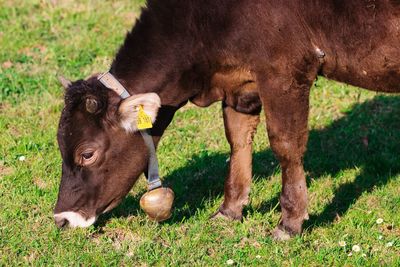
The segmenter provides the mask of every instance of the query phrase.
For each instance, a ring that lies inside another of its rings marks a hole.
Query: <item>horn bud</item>
[[[87,98],[86,101],[86,109],[88,112],[93,114],[97,112],[99,106],[97,100],[93,98]]]
[[[162,187],[149,191],[142,196],[140,200],[140,204],[141,208],[145,211],[149,218],[151,220],[159,222],[169,219],[171,215],[171,212],[174,199],[174,192],[169,188]]]

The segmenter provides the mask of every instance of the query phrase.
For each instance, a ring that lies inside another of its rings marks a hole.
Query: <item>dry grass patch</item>
[[[0,178],[2,178],[6,176],[12,175],[14,173],[14,169],[13,168],[9,166],[5,166],[4,164],[0,162]]]

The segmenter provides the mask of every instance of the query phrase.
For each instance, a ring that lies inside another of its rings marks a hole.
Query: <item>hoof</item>
[[[209,218],[211,219],[220,219],[220,218],[225,220],[234,221],[241,221],[242,219],[242,215],[240,214],[239,216],[234,214],[230,212],[221,211],[221,209],[220,209]]]
[[[277,227],[273,230],[272,235],[273,239],[277,241],[286,241],[291,239],[291,235],[285,231],[281,229],[278,227]]]
[[[210,218],[212,220],[222,219],[225,220],[231,220],[231,219],[223,214],[219,211],[217,211],[217,212],[213,214]]]

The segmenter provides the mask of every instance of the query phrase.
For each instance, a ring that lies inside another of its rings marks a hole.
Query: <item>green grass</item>
[[[222,200],[224,179],[229,148],[224,136],[220,104],[204,109],[188,105],[178,112],[162,141],[158,154],[164,179],[176,192],[175,215],[168,221],[161,224],[150,222],[139,208],[138,201],[145,188],[143,178],[121,205],[89,229],[57,230],[53,224],[52,211],[57,195],[61,169],[61,160],[55,138],[58,120],[63,104],[63,92],[56,80],[56,75],[62,73],[72,79],[82,78],[92,73],[106,70],[116,50],[139,13],[143,1],[132,1],[0,0],[0,254],[0,265],[120,265],[143,266],[213,265],[224,266],[230,258],[238,266],[269,265],[273,266],[304,265],[316,266],[337,265],[353,266],[400,265],[400,98],[392,95],[382,95],[321,79],[317,81],[312,91],[312,107],[310,115],[310,138],[305,163],[308,179],[310,204],[309,208],[310,220],[306,222],[304,234],[285,243],[275,243],[270,236],[270,232],[279,220],[280,169],[271,151],[266,137],[264,120],[259,127],[254,146],[254,180],[251,193],[251,202],[245,210],[243,222],[209,221],[208,217],[216,210]],[[361,251],[350,254],[353,245],[360,245]],[[346,247],[340,247],[338,241],[346,241]],[[375,223],[378,218],[384,219],[382,224]],[[26,161],[19,160],[22,155]]]

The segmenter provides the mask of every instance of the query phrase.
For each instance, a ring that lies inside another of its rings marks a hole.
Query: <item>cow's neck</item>
[[[154,92],[160,96],[163,107],[160,111],[156,122],[168,122],[156,128],[160,129],[155,136],[160,136],[171,120],[175,111],[190,99],[194,103],[199,106],[207,106],[216,101],[223,100],[229,105],[242,112],[249,113],[257,112],[261,106],[255,84],[253,75],[248,67],[242,65],[226,48],[220,31],[222,25],[227,27],[227,7],[222,6],[215,1],[206,1],[199,5],[197,1],[184,1],[178,6],[173,4],[168,5],[169,0],[150,2],[149,9],[144,10],[132,31],[128,34],[113,63],[110,72],[126,87],[130,94]],[[153,5],[166,5],[162,8],[175,7],[169,14],[165,9],[156,12]],[[209,24],[204,28],[204,18],[207,14]],[[225,5],[235,5],[235,1],[225,1]],[[212,10],[213,16],[200,9]],[[248,103],[252,104],[244,107],[240,103]],[[242,96],[246,101],[239,101]],[[160,116],[165,117],[161,121]]]
[[[178,107],[181,103],[185,102],[193,95],[193,91],[185,89],[181,86],[182,74],[191,68],[200,52],[202,45],[196,34],[190,34],[189,30],[183,28],[189,26],[182,26],[176,27],[175,24],[165,20],[175,20],[170,17],[165,17],[165,12],[161,12],[150,8],[144,11],[131,32],[127,36],[123,45],[118,52],[113,62],[110,72],[126,87],[130,94],[153,92],[159,94],[163,105],[174,106]],[[189,19],[183,12],[181,21]],[[182,23],[182,25],[187,25],[190,23]]]

